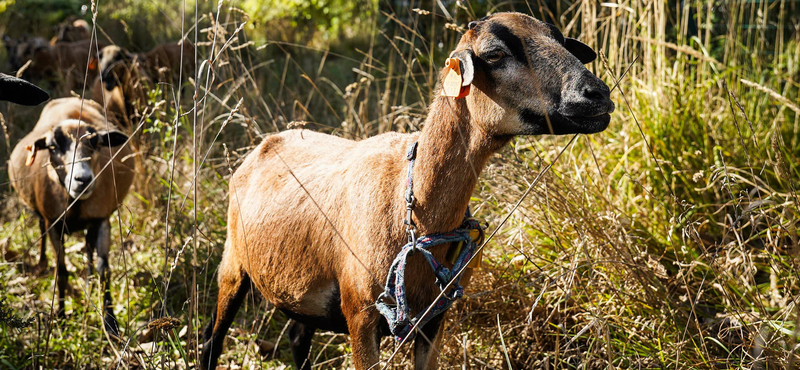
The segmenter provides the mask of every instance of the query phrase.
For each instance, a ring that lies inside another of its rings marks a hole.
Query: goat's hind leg
[[[317,328],[295,321],[290,324],[288,337],[289,336],[292,352],[293,359],[296,365],[299,370],[311,370],[311,360],[309,356],[312,338]]]
[[[88,253],[92,254],[92,250],[96,251],[98,259],[97,269],[102,284],[103,294],[104,327],[109,334],[115,336],[119,336],[119,332],[117,320],[113,312],[113,307],[110,290],[110,274],[108,262],[108,258],[110,243],[110,224],[107,218],[99,223],[90,226],[87,230],[86,237]],[[90,264],[93,259],[89,258]]]
[[[218,272],[218,280],[219,290],[215,309],[211,321],[204,331],[204,343],[200,360],[199,369],[215,369],[219,357],[222,351],[225,336],[251,285],[249,277],[234,260],[223,255]]]

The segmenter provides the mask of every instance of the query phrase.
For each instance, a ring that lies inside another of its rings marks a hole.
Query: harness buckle
[[[408,238],[408,243],[411,243],[412,245],[411,253],[413,254],[414,250],[415,252],[417,248],[417,239],[415,234],[416,230],[416,228],[413,224],[407,228]]]

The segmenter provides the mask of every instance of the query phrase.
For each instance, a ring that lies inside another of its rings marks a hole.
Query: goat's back
[[[162,80],[176,78],[181,74],[185,76],[193,76],[195,69],[194,57],[195,47],[189,42],[184,40],[182,43],[168,43],[160,44],[144,54],[147,67],[152,78]]]

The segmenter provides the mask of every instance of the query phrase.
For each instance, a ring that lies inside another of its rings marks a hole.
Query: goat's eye
[[[497,52],[492,52],[485,55],[484,59],[491,63],[495,63],[499,61],[506,56],[504,52],[500,51],[495,51]]]

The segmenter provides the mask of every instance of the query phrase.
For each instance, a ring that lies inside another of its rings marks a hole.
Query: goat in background
[[[57,255],[56,282],[58,289],[58,317],[65,317],[64,296],[68,285],[63,236],[86,229],[86,248],[91,274],[93,265],[93,258],[95,251],[99,259],[97,269],[102,282],[104,294],[103,302],[105,328],[111,335],[118,335],[118,327],[113,311],[110,290],[110,273],[108,269],[108,255],[111,243],[109,217],[122,203],[132,183],[134,174],[127,136],[116,130],[114,117],[104,118],[101,106],[92,101],[73,97],[53,100],[45,106],[34,129],[19,142],[12,152],[8,166],[10,182],[24,204],[35,212],[39,219],[41,253],[38,269],[47,269],[46,242],[48,235]]]

